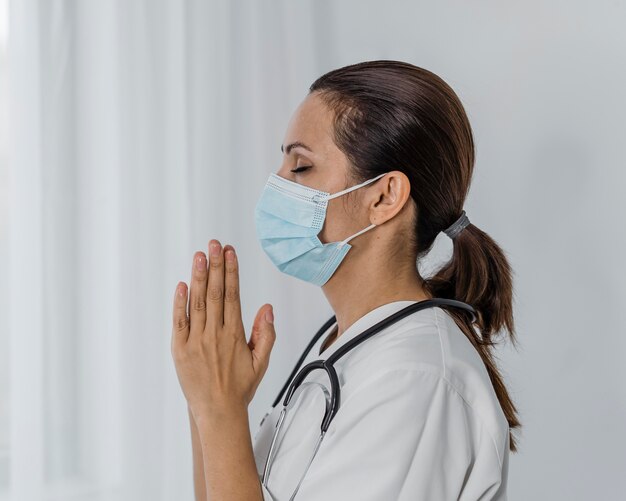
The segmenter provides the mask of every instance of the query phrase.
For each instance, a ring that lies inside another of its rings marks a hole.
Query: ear
[[[373,200],[370,206],[370,220],[372,224],[380,225],[391,219],[402,210],[411,197],[411,184],[409,178],[401,171],[395,170],[387,173],[387,175],[381,178],[373,191]]]

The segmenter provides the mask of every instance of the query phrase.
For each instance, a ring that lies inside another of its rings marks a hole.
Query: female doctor
[[[367,61],[330,71],[316,80],[290,120],[281,149],[284,156],[279,170],[268,177],[255,208],[256,233],[262,249],[281,272],[321,287],[335,314],[322,328],[299,367],[337,355],[366,330],[406,308],[438,298],[462,302],[474,312],[427,303],[380,329],[333,364],[338,378],[335,389],[324,369],[310,372],[285,407],[283,397],[271,407],[252,438],[247,409],[267,369],[275,337],[273,306],[266,304],[259,308],[248,339],[242,322],[236,249],[211,239],[207,255],[195,253],[189,292],[184,281],[178,284],[174,299],[171,349],[177,375],[189,406],[196,500],[430,500],[506,500],[509,451],[517,451],[512,429],[522,426],[492,354],[496,334],[505,332],[515,344],[512,308],[512,273],[504,253],[494,240],[469,221],[463,207],[470,186],[475,156],[471,126],[458,96],[438,75],[403,61]],[[422,277],[415,263],[428,253],[440,231],[452,239],[452,258],[430,277]],[[320,427],[333,391],[340,392],[337,409],[321,440]]]

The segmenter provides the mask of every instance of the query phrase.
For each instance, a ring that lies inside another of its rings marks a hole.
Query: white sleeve
[[[395,368],[375,375],[365,381],[340,404],[340,409],[332,423],[317,454],[310,467],[296,497],[300,501],[342,500],[377,501],[384,499],[403,501],[426,500],[458,500],[471,473],[473,462],[473,430],[469,423],[472,410],[451,385],[438,374],[427,369]],[[491,485],[498,472],[488,471],[484,480]],[[474,488],[480,484],[479,479],[474,479]],[[492,497],[479,497],[484,501]]]

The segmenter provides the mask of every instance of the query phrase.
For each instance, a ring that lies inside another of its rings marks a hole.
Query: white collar
[[[400,300],[381,305],[368,312],[357,320],[351,325],[325,350],[319,355],[319,350],[329,334],[335,329],[337,322],[335,321],[318,340],[312,349],[303,365],[314,360],[325,360],[342,346],[363,332],[367,329],[385,318],[409,305],[418,302],[415,300]]]

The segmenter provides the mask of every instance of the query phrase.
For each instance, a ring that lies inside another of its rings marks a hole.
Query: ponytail
[[[459,300],[472,305],[476,311],[476,330],[471,323],[471,318],[466,314],[456,309],[447,310],[479,353],[485,365],[495,391],[511,430],[522,427],[517,416],[517,410],[509,395],[497,366],[492,348],[497,344],[496,335],[506,331],[513,346],[517,346],[514,324],[512,302],[513,297],[512,272],[508,260],[499,245],[486,233],[470,223],[453,238],[453,256],[434,276],[425,279],[425,287],[432,296]],[[510,451],[517,452],[517,441],[510,431]]]

